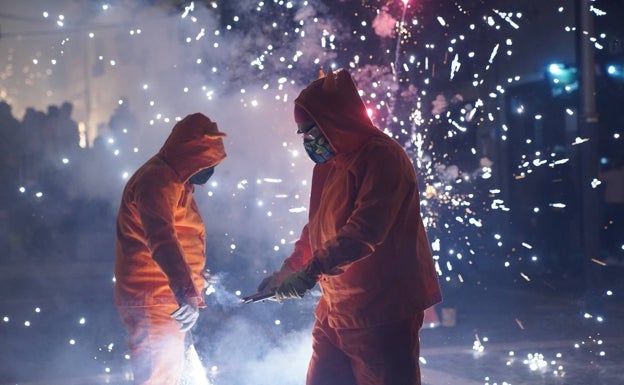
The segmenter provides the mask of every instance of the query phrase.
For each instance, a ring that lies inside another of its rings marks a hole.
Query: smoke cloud
[[[198,353],[215,384],[302,384],[311,350],[310,332],[316,295],[297,304],[264,304],[240,305],[239,296],[252,293],[261,279],[280,267],[307,218],[307,207],[312,164],[305,154],[296,134],[291,108],[298,92],[318,75],[318,70],[332,65],[333,54],[325,46],[340,38],[338,22],[324,15],[325,7],[317,1],[293,10],[278,5],[223,4],[221,10],[196,4],[183,10],[131,1],[114,2],[106,9],[88,2],[35,0],[27,4],[16,2],[3,5],[2,46],[0,97],[12,105],[14,115],[21,120],[28,107],[43,111],[49,106],[68,101],[74,106],[72,118],[78,122],[83,136],[83,151],[68,156],[76,178],[70,183],[76,194],[106,201],[112,211],[116,211],[123,186],[134,170],[157,152],[177,121],[190,113],[202,112],[218,123],[219,129],[227,134],[225,145],[228,156],[207,185],[197,187],[195,194],[208,230],[208,267],[221,278],[208,299],[209,307],[203,313],[196,331]],[[105,366],[100,370],[114,374],[127,369],[124,338],[110,302],[95,309],[84,308],[88,318],[106,310],[115,327],[92,338],[97,346],[109,346]],[[112,125],[111,116],[122,107],[133,119],[120,128]],[[93,289],[105,292],[100,298],[109,298],[111,272],[101,272],[104,277]],[[59,372],[77,364],[60,353],[54,363]],[[102,261],[113,260],[112,245],[93,257]],[[269,16],[279,24],[267,23]]]

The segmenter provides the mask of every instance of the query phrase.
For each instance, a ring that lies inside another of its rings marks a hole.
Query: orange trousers
[[[185,333],[179,332],[180,324],[169,315],[177,308],[173,306],[152,306],[150,307],[137,307],[119,308],[119,313],[128,333],[128,345],[131,356],[131,364],[133,372],[135,385],[177,385],[181,379],[185,363]]]
[[[413,317],[399,322],[386,324],[370,328],[352,329],[334,329],[329,326],[326,320],[322,322],[316,319],[312,332],[313,344],[313,351],[308,370],[306,384],[311,385],[421,385],[421,379],[419,363],[420,348],[419,333],[423,323],[424,311]]]

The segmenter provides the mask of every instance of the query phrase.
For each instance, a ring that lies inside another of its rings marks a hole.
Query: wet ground
[[[445,286],[445,301],[435,308],[440,326],[423,329],[421,334],[423,383],[427,385],[588,385],[624,385],[624,312],[622,267],[608,267],[592,280],[591,290],[583,278],[539,278],[530,282],[491,278],[455,287]],[[0,275],[0,385],[70,385],[129,384],[124,334],[112,304],[112,284],[106,268],[97,264],[54,267],[5,267]],[[307,303],[283,305],[276,304],[224,307],[201,316],[198,348],[208,368],[219,368],[211,376],[215,385],[248,385],[248,381],[237,375],[238,370],[257,371],[258,379],[255,383],[300,384],[307,360],[308,330],[312,297]],[[291,371],[290,377],[282,375],[284,371]]]
[[[621,363],[624,358],[624,303],[616,293],[622,289],[613,289],[612,295],[580,296],[574,290],[552,291],[511,290],[504,287],[493,287],[486,290],[463,290],[462,301],[457,304],[457,326],[422,330],[423,356],[427,363],[423,367],[423,381],[429,385],[446,384],[551,385],[563,384],[570,385],[592,384],[597,385],[624,384],[624,374],[621,369]]]

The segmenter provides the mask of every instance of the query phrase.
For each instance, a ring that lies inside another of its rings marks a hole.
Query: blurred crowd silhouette
[[[45,112],[28,107],[20,121],[13,115],[11,105],[0,100],[0,176],[4,186],[0,191],[0,249],[5,250],[0,257],[0,262],[37,262],[52,258],[57,261],[90,260],[93,250],[106,250],[112,253],[116,194],[122,187],[123,179],[113,177],[114,167],[110,167],[111,162],[120,162],[128,160],[109,150],[103,136],[96,137],[92,146],[87,146],[76,123],[72,118],[73,105],[68,102],[58,105],[50,105]],[[98,128],[112,137],[120,136],[122,132],[135,132],[135,119],[125,104],[121,103],[119,107],[112,115],[107,127]]]

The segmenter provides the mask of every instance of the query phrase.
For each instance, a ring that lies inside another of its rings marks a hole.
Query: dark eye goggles
[[[298,124],[297,134],[300,134],[304,136],[304,138],[316,138],[322,134],[319,128],[316,124],[317,123],[300,123],[302,124]]]

